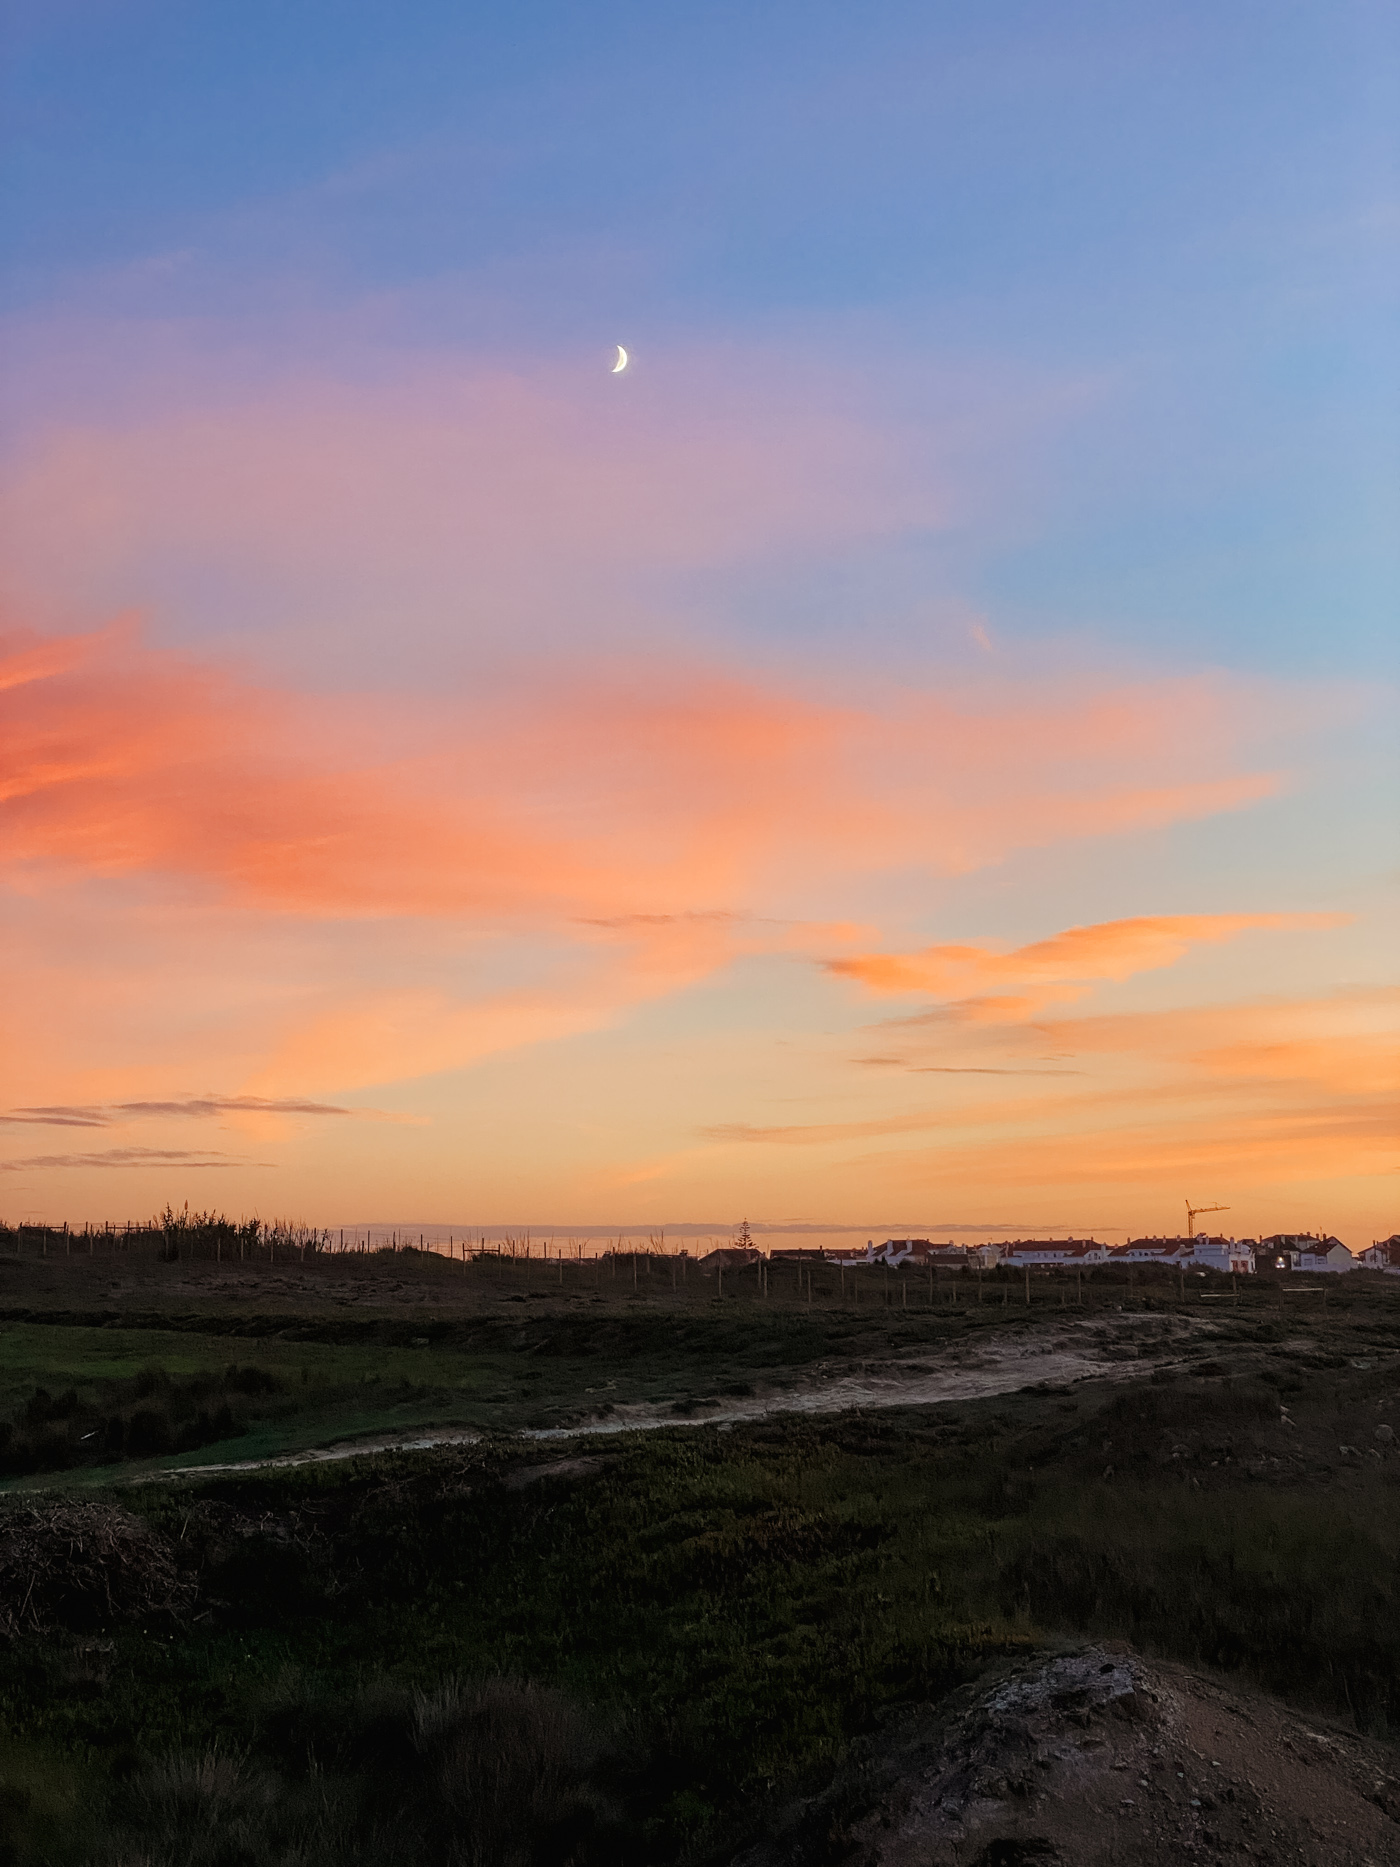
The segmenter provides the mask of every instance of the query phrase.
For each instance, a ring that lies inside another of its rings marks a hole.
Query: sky
[[[368,1221],[592,1233],[609,1227],[995,1236],[1177,1233],[1189,1199],[1234,1234],[1330,1229],[1356,1248],[1396,1230],[1397,756],[1400,20],[1381,0],[888,1],[532,0],[496,7],[435,0],[4,0],[0,226],[0,1219],[75,1223],[143,1217],[167,1203],[330,1226]]]

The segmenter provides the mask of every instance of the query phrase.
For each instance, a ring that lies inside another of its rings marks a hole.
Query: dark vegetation
[[[939,1698],[990,1664],[1062,1635],[1095,1635],[1237,1674],[1383,1737],[1400,1727],[1400,1292],[1350,1281],[1302,1326],[1263,1288],[1211,1310],[1210,1335],[1127,1386],[1092,1383],[947,1405],[535,1443],[493,1432],[472,1448],[74,1492],[23,1492],[0,1507],[0,1862],[195,1867],[722,1862],[763,1825],[769,1804],[827,1783],[851,1741],[896,1708]],[[780,1385],[816,1360],[899,1355],[957,1336],[1034,1328],[1074,1292],[1038,1286],[1030,1314],[998,1304],[822,1311],[749,1299],[513,1307],[523,1274],[483,1269],[473,1308],[430,1304],[344,1317],[295,1290],[279,1293],[281,1328],[325,1333],[338,1376],[368,1357],[452,1354],[533,1411],[541,1393],[665,1392]],[[189,1368],[168,1380],[195,1409],[299,1403],[306,1340],[261,1336],[281,1390],[241,1396],[222,1373],[266,1305],[191,1310],[188,1286],[162,1308],[149,1289],[116,1295],[108,1347],[163,1314],[170,1351],[206,1356],[209,1392],[197,1396]],[[9,1292],[27,1332],[90,1349],[91,1295],[22,1289]],[[1191,1298],[1141,1285],[1098,1293],[1102,1302],[1151,1304],[1167,1326]]]
[[[82,1756],[105,1798],[108,1857],[208,1861],[655,1861],[726,1857],[775,1791],[829,1776],[849,1739],[895,1705],[936,1698],[992,1661],[1064,1630],[1121,1636],[1142,1648],[1233,1671],[1384,1733],[1400,1723],[1400,1491],[1389,1459],[1338,1454],[1339,1385],[1347,1421],[1383,1419],[1396,1388],[1383,1369],[1290,1373],[1292,1429],[1280,1426],[1277,1387],[1260,1372],[1077,1396],[1016,1396],[959,1408],[633,1436],[567,1459],[522,1459],[514,1445],[128,1491],[121,1509],[154,1580],[143,1597],[107,1599],[98,1580],[66,1573],[41,1597],[46,1639],[19,1632],[0,1663],[4,1723],[61,1756]],[[45,1511],[74,1507],[16,1502],[30,1554]],[[482,1759],[520,1779],[496,1789]],[[51,1541],[71,1550],[73,1524],[58,1521]]]
[[[64,1499],[10,1509],[0,1521],[0,1638],[12,1640],[25,1634],[84,1633],[124,1621],[167,1617],[188,1608],[195,1597],[195,1581],[161,1534],[145,1519],[113,1504]]]
[[[112,1465],[128,1459],[183,1452],[238,1437],[246,1431],[249,1416],[267,1412],[269,1397],[279,1394],[281,1384],[262,1368],[230,1364],[221,1373],[172,1376],[160,1367],[146,1367],[128,1380],[104,1382],[81,1393],[72,1384],[56,1396],[43,1386],[36,1387],[12,1420],[0,1420],[0,1477],[64,1471],[87,1465]]]
[[[302,1261],[330,1247],[331,1233],[286,1221],[234,1220],[213,1211],[189,1213],[188,1205],[178,1212],[168,1204],[163,1212],[143,1223],[80,1228],[0,1223],[0,1251],[68,1259],[75,1254],[124,1260],[153,1258],[165,1263],[195,1260],[276,1264],[279,1250],[284,1261]]]

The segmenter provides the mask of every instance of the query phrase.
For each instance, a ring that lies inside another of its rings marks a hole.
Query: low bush
[[[286,1744],[281,1769],[252,1755],[215,1747],[197,1755],[172,1755],[138,1772],[112,1795],[106,1867],[396,1867],[590,1867],[635,1860],[601,1780],[609,1760],[609,1741],[601,1722],[559,1692],[505,1677],[475,1682],[450,1681],[426,1693],[385,1686],[335,1701],[295,1685],[268,1714],[264,1732],[277,1732]]]
[[[256,1367],[231,1365],[221,1373],[173,1377],[160,1367],[144,1369],[128,1380],[99,1383],[81,1395],[73,1386],[56,1396],[37,1386],[11,1421],[0,1421],[0,1477],[13,1477],[189,1451],[241,1436],[282,1388],[273,1376]]]
[[[1002,1549],[999,1564],[1003,1606],[1024,1611],[1043,1627],[1126,1638],[1139,1648],[1226,1670],[1245,1670],[1274,1690],[1353,1714],[1365,1729],[1400,1728],[1400,1513],[1392,1496],[1358,1502],[1262,1492],[1227,1494],[1178,1491],[1168,1512],[1155,1486],[1070,1487],[1028,1515]]]

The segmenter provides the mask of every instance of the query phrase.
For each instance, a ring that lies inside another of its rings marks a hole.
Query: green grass
[[[144,1329],[126,1331],[10,1323],[0,1335],[0,1418],[17,1418],[37,1387],[56,1394],[74,1388],[82,1404],[100,1408],[109,1384],[130,1382],[145,1370],[158,1369],[177,1379],[220,1374],[232,1359],[270,1375],[278,1386],[240,1436],[178,1454],[122,1462],[131,1474],[227,1459],[261,1458],[344,1439],[431,1424],[485,1424],[498,1410],[483,1404],[484,1395],[516,1384],[505,1358],[369,1345],[342,1346]],[[64,1475],[71,1483],[103,1483],[111,1474],[99,1466]],[[9,1480],[6,1489],[55,1483],[53,1472]]]
[[[37,1386],[57,1393],[71,1387],[95,1405],[101,1384],[126,1380],[153,1366],[177,1378],[216,1374],[233,1361],[261,1369],[278,1381],[280,1393],[242,1437],[181,1455],[129,1463],[132,1474],[231,1459],[261,1458],[391,1431],[437,1426],[496,1431],[569,1427],[606,1409],[641,1402],[684,1405],[697,1399],[752,1392],[758,1379],[778,1387],[820,1360],[891,1356],[963,1335],[980,1324],[939,1315],[861,1318],[717,1303],[676,1313],[652,1308],[548,1311],[469,1318],[226,1315],[216,1332],[200,1316],[179,1316],[166,1328],[150,1328],[128,1316],[100,1328],[66,1320],[64,1311],[48,1321],[8,1320],[0,1325],[0,1419],[14,1418]],[[57,1482],[53,1473],[7,1480],[5,1488]],[[92,1468],[66,1476],[64,1483],[92,1483]],[[991,1308],[980,1327],[1007,1327]]]

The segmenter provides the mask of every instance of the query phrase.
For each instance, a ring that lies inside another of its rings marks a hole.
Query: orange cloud
[[[1192,681],[1088,692],[1071,680],[1039,691],[822,694],[720,669],[655,662],[525,671],[485,688],[412,700],[283,692],[209,660],[145,645],[131,626],[61,641],[16,633],[0,645],[0,776],[4,789],[1,877],[26,909],[12,924],[4,1041],[27,1071],[12,1099],[29,1104],[179,1099],[213,1080],[244,1096],[316,1096],[460,1068],[501,1051],[604,1029],[631,1007],[711,977],[744,954],[802,954],[870,941],[871,929],[840,914],[865,906],[869,878],[887,870],[940,873],[998,860],[1019,847],[1238,802],[1264,781],[1232,771],[1223,700],[1213,718],[1218,769],[1176,789],[1157,780],[1178,766],[1181,715],[1212,716],[1214,687]],[[917,956],[961,989],[1008,981],[1022,990],[972,992],[961,1019],[1013,1024],[1085,973],[1112,977],[1169,958],[1184,943],[1283,920],[1269,917],[1187,917],[1079,930],[1005,957],[978,946]],[[833,967],[861,977],[859,959]]]
[[[1075,1075],[1126,1066],[1153,1079],[1165,1072],[1195,1093],[1225,1090],[1236,1096],[1279,1090],[1370,1095],[1400,1088],[1400,987],[1376,986],[1313,996],[1248,999],[1236,1003],[1175,1006],[1170,1009],[1073,1016],[986,1019],[976,1001],[958,1001],[912,1018],[886,1020],[871,1029],[887,1047],[879,1059],[886,1069],[922,1074],[946,1066],[971,1066],[994,1073],[1049,1068]]]
[[[1394,1098],[1400,1090],[1400,1048],[1395,1031],[1377,1031],[1368,1033],[1310,1037],[1260,1038],[1199,1050],[1192,1059],[1203,1072],[1218,1079],[1259,1079],[1276,1083],[1308,1084],[1335,1094],[1388,1094]]]
[[[799,1073],[768,1101],[715,1098],[713,1117],[691,1130],[708,1152],[708,1179],[783,1188],[790,1210],[841,1210],[854,1189],[879,1209],[964,1215],[1004,1213],[1007,1196],[1026,1197],[1028,1212],[1090,1215],[1102,1229],[1160,1230],[1181,1224],[1183,1197],[1216,1199],[1231,1209],[1220,1221],[1240,1233],[1329,1224],[1354,1244],[1389,1229],[1400,1120],[1397,1061],[1400,990],[1355,988],[1323,995],[1179,1006],[1169,1010],[998,1023],[967,1019],[958,1004],[917,1020],[892,1020],[875,1027],[881,1049],[847,1058],[860,1075],[849,1087],[835,1067],[838,1045],[809,1044]]]
[[[700,1133],[725,1163],[760,1155],[765,1177],[801,1186],[858,1187],[972,1213],[1013,1192],[1034,1196],[1039,1210],[1063,1196],[1110,1228],[1159,1229],[1179,1223],[1184,1195],[1204,1189],[1230,1209],[1225,1224],[1242,1233],[1325,1223],[1353,1227],[1351,1243],[1390,1223],[1400,1118],[1397,1024],[1400,990],[1376,988],[1305,997],[999,1025],[965,1020],[959,1006],[937,1019],[888,1021],[879,1034],[905,1047],[851,1061],[881,1067],[849,1118],[711,1123]],[[906,1073],[919,1075],[916,1104],[900,1103]],[[809,1068],[810,1100],[821,1097],[822,1076]],[[1047,1053],[1074,1066],[1042,1065]]]
[[[110,634],[55,648],[21,637],[0,665],[7,865],[115,875],[143,873],[214,885],[229,899],[290,912],[337,915],[482,915],[605,921],[685,916],[751,906],[758,887],[907,863],[947,870],[998,859],[1011,847],[1234,806],[1259,792],[1257,775],[1145,788],[1110,732],[1097,763],[1086,745],[1104,697],[1052,692],[1041,699],[1041,734],[1074,743],[1074,785],[1057,798],[1052,765],[1042,762],[1024,789],[1007,780],[992,718],[976,708],[981,769],[961,741],[973,736],[941,699],[942,739],[927,737],[928,708],[839,705],[712,670],[658,666],[565,679],[535,674],[527,689],[406,705],[275,693],[216,666]],[[1167,755],[1167,726],[1183,699],[1163,686],[1151,729],[1142,695],[1124,697],[1146,767]],[[926,971],[1000,977],[1008,968],[974,950],[936,950],[919,961]],[[1182,937],[1166,924],[1131,935],[1135,955]],[[1004,723],[1007,739],[1028,737],[1025,702],[1013,700]],[[886,962],[836,962],[857,974]]]
[[[932,1150],[885,1166],[891,1181],[903,1187],[930,1184],[1088,1190],[1107,1187],[1139,1204],[1149,1187],[1167,1191],[1166,1209],[1175,1219],[1182,1190],[1201,1184],[1233,1194],[1312,1181],[1350,1182],[1394,1174],[1396,1163],[1394,1108],[1341,1107],[1257,1112],[1172,1121],[1158,1119],[988,1141],[981,1144]],[[1231,1230],[1243,1231],[1249,1222],[1246,1209],[1229,1200]]]
[[[1039,1021],[1032,1031],[1006,1035],[1009,1042],[1024,1040],[1042,1051],[1048,1046],[1064,1057],[1119,1056],[1177,1060],[1196,1074],[1230,1082],[1243,1078],[1361,1091],[1400,1086],[1400,986],[1346,988],[1324,996],[1247,1000],[1241,1003]]]
[[[1395,1109],[1391,1104],[1274,1110],[1236,1109],[1225,1124],[1219,1117],[1166,1116],[1152,1095],[1089,1098],[1062,1106],[1032,1103],[916,1113],[861,1121],[767,1127],[727,1123],[702,1130],[705,1139],[723,1144],[758,1144],[821,1148],[871,1140],[921,1135],[927,1140],[898,1178],[908,1185],[910,1172],[933,1171],[972,1184],[1058,1185],[1133,1178],[1155,1172],[1224,1167],[1230,1180],[1287,1179],[1393,1170],[1397,1155]],[[974,1145],[947,1146],[950,1138],[969,1128],[1001,1125],[1018,1131]],[[1024,1124],[1053,1117],[1054,1133],[1024,1132]]]
[[[1004,954],[981,945],[934,945],[913,954],[870,954],[824,960],[826,971],[855,979],[874,991],[892,993],[976,994],[980,988],[1001,984],[1067,986],[1072,982],[1121,981],[1140,972],[1173,965],[1198,944],[1225,940],[1254,929],[1324,929],[1346,924],[1351,917],[1344,914],[1257,913],[1139,917],[1078,927]],[[1033,998],[980,998],[973,1001],[973,1016],[1021,1016],[1035,1005],[1073,992],[1042,993]]]
[[[551,1166],[535,1135],[570,1058],[578,1108],[646,1089],[611,1157],[590,1131],[585,1173],[614,1182],[644,1132],[651,1162],[629,1176],[709,1171],[717,1154],[790,1163],[799,1204],[825,1164],[867,1149],[871,1187],[959,1155],[999,1185],[1038,1161],[1087,1164],[1101,1130],[1106,1162],[1228,1135],[1232,1109],[1288,1150],[1316,1112],[1385,1090],[1382,1052],[1326,1015],[1190,1013],[1117,1024],[1063,1014],[1088,985],[1171,964],[1200,943],[1318,921],[1286,916],[1170,916],[1071,929],[1012,953],[985,942],[882,955],[881,919],[950,877],[1072,839],[1116,837],[1246,808],[1290,783],[1259,747],[1303,709],[1275,684],[1218,675],[1139,679],[1016,668],[1008,643],[954,679],[893,669],[776,675],[672,644],[696,600],[691,571],[800,559],[944,521],[980,494],[926,423],[872,415],[869,393],[799,360],[690,353],[649,377],[585,380],[571,364],[488,371],[442,356],[373,380],[264,383],[180,408],[156,381],[118,417],[21,436],[5,471],[8,579],[47,616],[93,617],[148,604],[167,644],[193,629],[226,631],[312,671],[294,685],[197,652],[148,645],[132,623],[90,635],[0,635],[1,1049],[14,1068],[6,1097],[24,1109],[196,1104],[217,1083],[225,1120],[337,1161],[333,1198],[365,1156],[362,1126],[267,1107],[458,1069],[525,1045],[555,1045],[508,1124],[533,1188]],[[954,1001],[882,1031],[880,1072],[833,1061],[830,1102],[806,1079],[807,1027],[774,1032],[770,1103],[742,1101],[778,955],[801,955],[773,994],[809,995],[795,1017],[824,1023],[835,995],[812,984],[812,959],[878,993],[919,992]],[[740,1039],[700,996],[632,1026],[611,1048],[584,1039],[729,967]],[[174,1116],[134,1159],[178,1161],[187,1120]],[[711,1106],[680,1105],[708,1057],[721,1081]],[[391,640],[405,651],[385,682],[355,674]],[[377,1159],[431,1132],[379,1128]],[[897,1106],[903,1070],[920,1072],[915,1110]],[[423,1080],[411,1099],[440,1118],[439,1084]]]

